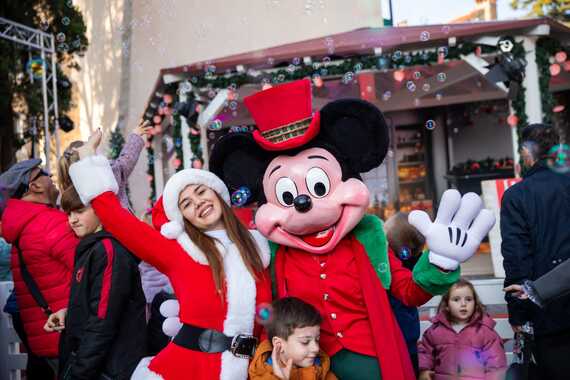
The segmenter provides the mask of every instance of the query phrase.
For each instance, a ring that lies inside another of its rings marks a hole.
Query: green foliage
[[[110,139],[109,145],[110,149],[109,156],[110,159],[114,160],[118,158],[124,145],[125,141],[125,140],[119,128],[115,128],[111,134]]]
[[[516,10],[519,9],[530,9],[531,14],[541,17],[547,16],[562,21],[570,21],[570,0],[511,0],[511,7]]]
[[[55,36],[55,47],[57,51],[57,83],[59,110],[61,115],[72,107],[71,97],[72,89],[72,83],[62,70],[65,66],[67,72],[81,69],[75,59],[77,55],[82,55],[87,48],[86,27],[81,13],[77,7],[73,6],[72,0],[5,0],[0,3],[0,16],[32,28],[38,29]],[[41,115],[43,111],[41,79],[32,80],[26,66],[30,59],[40,59],[39,51],[29,50],[22,45],[1,39],[0,44],[0,78],[8,78],[0,82],[0,93],[8,96],[1,96],[2,106],[6,106],[15,100],[23,100],[26,106],[28,115]],[[12,115],[4,115],[3,120],[10,120]],[[11,107],[2,107],[0,109],[5,110]],[[45,62],[46,66],[52,62]]]

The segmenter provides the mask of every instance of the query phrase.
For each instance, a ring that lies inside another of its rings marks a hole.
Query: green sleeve
[[[275,259],[276,253],[279,248],[279,245],[273,242],[269,241],[268,241],[270,249],[271,254],[270,265],[271,285],[272,289],[272,299],[277,299],[278,294],[277,289],[276,276]]]
[[[425,250],[422,254],[415,266],[413,270],[413,279],[419,286],[432,295],[441,295],[448,291],[450,286],[457,282],[460,277],[460,270],[459,266],[456,270],[449,272],[445,272],[429,262],[429,251]]]

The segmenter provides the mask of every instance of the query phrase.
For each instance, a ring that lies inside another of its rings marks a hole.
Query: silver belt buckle
[[[245,334],[239,334],[234,336],[231,344],[230,351],[235,357],[249,359],[253,357],[257,344],[257,338],[251,335]]]

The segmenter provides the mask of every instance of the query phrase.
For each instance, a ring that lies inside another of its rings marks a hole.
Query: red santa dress
[[[266,270],[254,277],[249,273],[235,245],[222,230],[215,232],[216,244],[223,257],[225,278],[223,299],[217,291],[211,271],[205,255],[192,242],[185,232],[171,233],[161,233],[139,220],[122,206],[114,193],[114,179],[106,158],[92,155],[71,166],[70,175],[78,193],[85,204],[90,202],[104,227],[130,251],[168,276],[180,304],[179,318],[182,323],[219,331],[229,336],[240,334],[253,334],[256,305],[271,302],[270,278]],[[238,358],[228,351],[221,353],[207,353],[191,350],[171,342],[155,358],[143,360],[133,375],[134,379],[164,379],[168,380],[189,379],[247,379],[248,359]],[[177,182],[174,187],[180,191],[189,184],[202,183],[214,189],[227,201],[227,190],[220,180],[223,190],[212,173],[194,169],[186,169],[173,176],[169,181]],[[252,231],[265,269],[269,263],[269,249],[267,241],[256,231]],[[172,212],[173,205],[164,206],[168,218],[168,206]],[[161,207],[160,201],[156,206]]]

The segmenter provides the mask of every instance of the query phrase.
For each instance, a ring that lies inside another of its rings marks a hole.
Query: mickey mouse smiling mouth
[[[361,219],[369,203],[369,193],[362,181],[352,178],[342,182],[340,165],[331,153],[322,148],[310,148],[294,156],[279,156],[272,161],[264,177],[264,189],[273,189],[273,193],[266,193],[267,203],[260,207],[256,215],[256,224],[259,230],[272,241],[318,254],[326,253],[333,249],[338,243]]]

